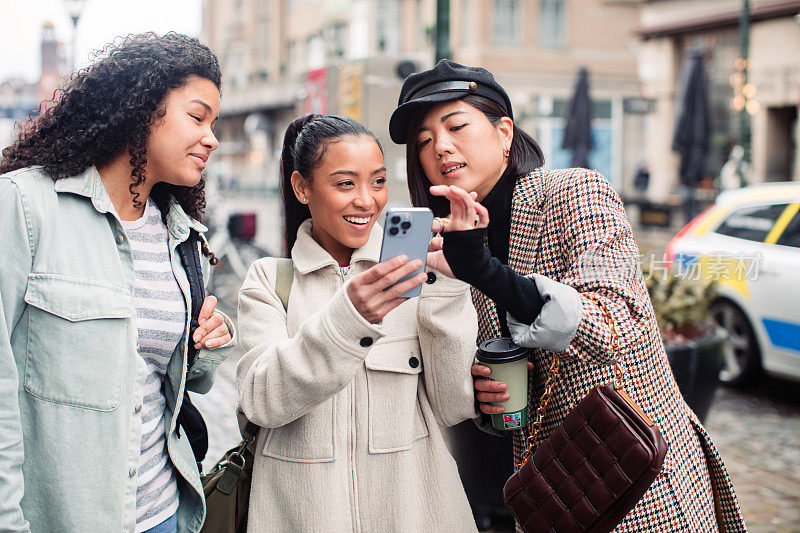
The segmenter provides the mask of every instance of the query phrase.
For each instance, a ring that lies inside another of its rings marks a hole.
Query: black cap
[[[484,68],[465,66],[443,58],[433,69],[411,75],[404,81],[398,102],[398,106],[390,118],[389,129],[391,139],[398,144],[405,144],[409,120],[415,111],[426,104],[437,103],[455,100],[469,94],[481,95],[496,103],[513,119],[511,102],[506,92],[495,80],[492,74]]]
[[[511,338],[507,337],[499,337],[486,340],[480,344],[476,354],[476,358],[479,362],[488,363],[506,363],[516,361],[527,356],[529,351],[527,348],[521,347],[515,344]]]

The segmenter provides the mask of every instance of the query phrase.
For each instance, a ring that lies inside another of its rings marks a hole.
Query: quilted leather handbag
[[[504,501],[524,532],[609,532],[617,526],[641,499],[661,470],[668,447],[658,427],[628,395],[622,387],[622,373],[617,356],[619,352],[619,336],[611,315],[600,300],[592,298],[600,308],[611,330],[614,359],[615,382],[594,387],[567,415],[564,421],[533,451],[560,366],[560,359],[555,355],[522,458],[522,464],[506,483],[504,490]]]

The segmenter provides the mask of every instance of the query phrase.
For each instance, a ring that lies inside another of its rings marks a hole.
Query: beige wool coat
[[[455,465],[439,429],[476,416],[470,367],[474,356],[477,321],[468,286],[439,274],[423,285],[422,294],[391,311],[378,326],[370,324],[360,316],[345,293],[346,281],[378,262],[382,229],[376,224],[367,244],[353,253],[349,274],[345,275],[331,256],[312,239],[310,219],[301,226],[292,254],[294,273],[287,314],[274,290],[276,262],[272,257],[256,261],[250,269],[239,295],[240,340],[246,351],[236,370],[241,409],[248,419],[262,427],[257,439],[248,524],[248,532],[460,532],[477,530]]]

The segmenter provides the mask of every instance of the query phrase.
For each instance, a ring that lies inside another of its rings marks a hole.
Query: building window
[[[377,49],[382,52],[389,53],[399,53],[401,49],[401,13],[399,0],[378,0],[376,7],[376,21]]]
[[[565,0],[540,0],[540,43],[542,46],[558,48],[566,46],[566,31]]]
[[[433,45],[433,31],[434,27],[431,22],[431,18],[429,12],[426,8],[426,4],[425,0],[416,0],[416,5],[415,9],[417,25],[417,36],[418,42],[414,44],[417,49],[424,48],[429,45]]]
[[[474,29],[473,23],[475,6],[473,0],[462,0],[460,8],[460,44],[463,46],[467,46],[474,43],[473,33]]]
[[[228,48],[224,55],[224,69],[231,87],[237,87],[246,85],[248,73],[245,70],[244,56],[245,58],[244,48],[242,44],[238,42],[230,42]]]
[[[323,67],[325,62],[325,54],[324,41],[320,32],[309,37],[306,44],[307,58],[307,69],[315,69]]]
[[[372,24],[369,17],[370,13],[370,7],[366,1],[362,0],[353,0],[350,6],[348,35],[347,39],[348,43],[346,50],[348,60],[359,59],[369,56],[371,52],[370,47]]]
[[[337,60],[345,57],[346,53],[346,45],[345,41],[347,33],[347,24],[335,24],[335,25],[327,27],[323,30],[325,46],[325,56],[327,61]]]
[[[258,64],[266,68],[269,64],[271,57],[271,40],[272,36],[271,27],[271,21],[267,13],[269,12],[264,12],[261,16],[262,18],[258,21],[257,52],[257,60]]]
[[[301,53],[300,46],[298,42],[294,40],[291,40],[286,43],[286,48],[287,66],[281,69],[291,74],[295,74],[303,71],[305,66],[303,63]]]
[[[494,0],[494,15],[493,38],[493,44],[504,46],[514,46],[521,45],[523,41],[522,22],[522,0]]]

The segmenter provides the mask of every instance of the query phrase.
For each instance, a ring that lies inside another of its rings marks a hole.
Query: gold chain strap
[[[535,443],[540,432],[554,385],[560,369],[560,357],[554,355],[542,395],[536,413],[536,417],[531,426],[531,431],[526,441],[526,448],[522,453],[520,462],[517,469],[532,455]],[[611,343],[614,367],[614,381],[616,389],[622,389],[622,369],[618,357],[620,349],[620,337],[613,318],[602,300],[591,294],[583,294],[597,305],[610,329],[612,338]]]
[[[535,441],[541,429],[545,414],[559,370],[560,366],[560,358],[554,355],[552,363],[549,372],[548,378],[545,385],[545,389],[540,399],[536,414],[536,418],[531,427],[531,431],[526,441],[527,448],[522,453],[520,466],[529,458],[533,451]]]

